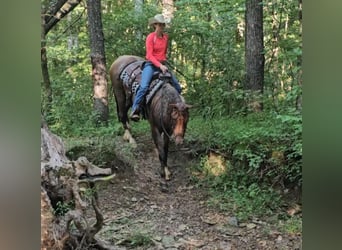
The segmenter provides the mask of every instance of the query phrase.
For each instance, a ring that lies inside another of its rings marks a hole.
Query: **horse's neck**
[[[176,103],[183,102],[184,99],[183,98],[171,84],[167,84],[169,85],[165,86],[166,89],[165,92],[163,92],[165,98],[168,102],[169,104],[174,103],[174,104]]]

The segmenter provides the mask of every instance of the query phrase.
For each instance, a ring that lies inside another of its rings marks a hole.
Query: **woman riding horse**
[[[147,61],[144,66],[142,73],[141,82],[134,100],[132,107],[132,111],[130,115],[131,120],[135,121],[139,121],[140,117],[140,106],[146,94],[154,72],[159,70],[165,74],[168,70],[167,66],[163,64],[166,60],[166,56],[168,44],[168,35],[164,31],[165,25],[166,23],[163,14],[158,14],[149,20],[149,25],[154,27],[155,31],[149,34],[146,39],[146,57]],[[178,81],[175,76],[171,72],[172,81],[173,85],[180,94],[181,92],[181,87]]]

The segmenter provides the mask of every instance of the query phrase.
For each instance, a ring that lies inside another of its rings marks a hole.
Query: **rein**
[[[167,132],[164,126],[163,119],[163,112],[161,112],[160,121],[164,134],[166,134],[169,139],[170,141],[171,139],[171,137]],[[163,102],[161,102],[161,110],[163,110]],[[166,80],[165,78],[163,81],[163,84],[165,84]]]
[[[186,79],[192,81],[192,79],[191,79],[182,72],[179,70],[173,65],[172,65],[170,61],[166,60],[165,63],[175,71],[181,75]]]

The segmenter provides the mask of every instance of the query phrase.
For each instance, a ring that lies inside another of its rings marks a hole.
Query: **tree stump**
[[[88,249],[90,245],[95,249],[111,249],[111,247],[95,239],[95,235],[101,230],[103,223],[103,217],[100,211],[97,198],[96,183],[103,182],[111,179],[115,176],[109,168],[105,169],[100,168],[92,164],[84,157],[80,157],[75,161],[69,161],[65,154],[65,148],[61,138],[51,132],[45,122],[42,119],[41,128],[41,249],[47,250],[62,249]],[[91,226],[85,213],[88,209],[93,209],[97,221]]]

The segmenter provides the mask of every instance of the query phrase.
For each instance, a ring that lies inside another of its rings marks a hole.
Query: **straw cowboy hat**
[[[158,14],[154,16],[155,17],[150,18],[148,23],[150,24],[148,25],[152,25],[156,23],[161,23],[166,24],[167,22],[162,14]]]

